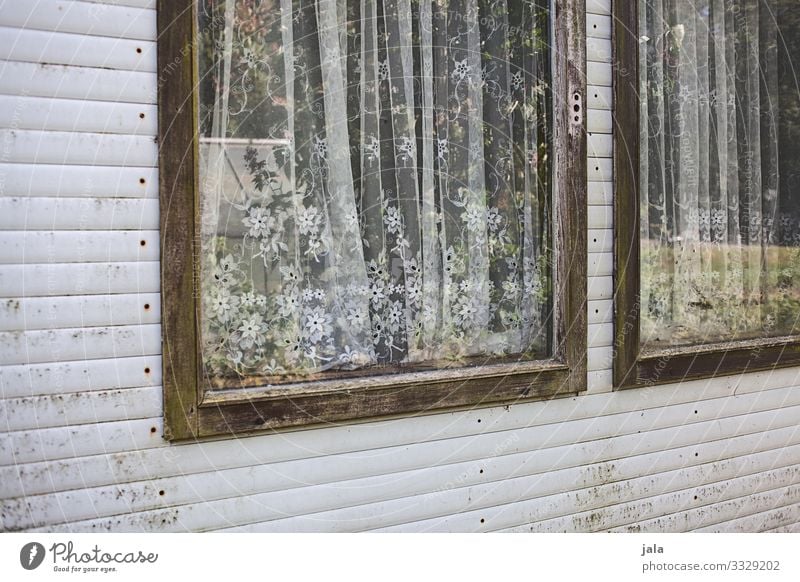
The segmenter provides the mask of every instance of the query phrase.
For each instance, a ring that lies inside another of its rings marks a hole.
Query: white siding
[[[0,12],[0,69],[0,431],[0,530],[81,531],[271,530],[623,531],[799,531],[800,520],[800,369],[791,369],[614,393],[611,389],[613,264],[611,36],[610,0],[588,0],[589,162],[589,395],[550,401],[173,446],[162,441],[160,355],[154,0],[8,2]]]

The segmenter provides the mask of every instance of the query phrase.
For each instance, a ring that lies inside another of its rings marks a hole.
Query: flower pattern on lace
[[[410,365],[422,362],[450,362],[473,356],[546,354],[549,331],[543,328],[551,303],[549,158],[545,155],[551,109],[549,79],[522,71],[521,66],[549,67],[548,20],[526,2],[511,33],[496,16],[483,30],[469,25],[479,17],[473,8],[466,19],[445,8],[449,46],[418,52],[424,30],[415,22],[409,39],[398,39],[398,16],[388,9],[380,19],[357,19],[356,3],[344,3],[347,26],[333,35],[324,33],[321,23],[332,0],[320,0],[314,11],[297,10],[288,18],[274,18],[275,4],[236,2],[233,26],[225,29],[225,3],[200,0],[201,104],[201,266],[203,363],[210,378],[265,376],[295,378],[331,370],[351,370],[377,364]],[[379,41],[369,52],[360,53],[364,39]],[[277,50],[290,34],[294,45]],[[493,48],[479,44],[491,36]]]

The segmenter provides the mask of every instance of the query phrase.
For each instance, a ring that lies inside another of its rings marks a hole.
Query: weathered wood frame
[[[457,369],[299,383],[271,387],[206,391],[200,363],[198,334],[197,225],[197,103],[194,89],[197,72],[195,49],[195,3],[191,0],[158,0],[159,179],[160,202],[164,418],[166,439],[186,439],[392,415],[430,412],[445,408],[482,406],[580,393],[586,389],[586,261],[587,255],[585,89],[585,0],[555,0],[554,38],[554,199],[554,357],[546,361],[488,365]]]
[[[800,365],[800,337],[794,336],[723,342],[665,349],[642,349],[640,345],[640,247],[639,162],[640,132],[638,111],[640,106],[639,85],[639,59],[638,0],[613,2],[614,95],[616,115],[614,124],[615,148],[615,267],[614,320],[615,326],[613,375],[615,389],[632,388],[774,368]]]

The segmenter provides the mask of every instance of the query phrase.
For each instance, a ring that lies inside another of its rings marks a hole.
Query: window
[[[616,4],[616,110],[640,113],[618,117],[616,174],[617,264],[615,384],[620,388],[800,363],[800,98],[796,73],[800,60],[800,12],[793,0],[641,0]]]
[[[545,397],[581,391],[585,385],[585,173],[583,9],[578,1],[464,0],[164,0],[159,4],[160,174],[161,192],[165,417],[169,438],[195,437]]]

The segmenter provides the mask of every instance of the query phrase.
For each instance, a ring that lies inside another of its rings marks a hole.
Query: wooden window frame
[[[800,336],[789,336],[720,342],[660,349],[640,348],[640,239],[639,170],[640,126],[638,112],[640,106],[639,87],[639,37],[638,22],[639,0],[632,0],[627,2],[615,1],[613,11],[613,57],[615,110],[624,114],[615,116],[614,160],[615,194],[615,239],[614,348],[613,379],[615,390],[735,374],[746,372],[800,365]]]
[[[586,390],[586,260],[587,256],[586,175],[587,138],[585,128],[585,0],[555,0],[553,87],[554,117],[553,205],[554,209],[554,357],[548,360],[356,378],[302,382],[272,387],[211,391],[205,389],[199,350],[198,208],[196,193],[198,160],[195,33],[196,4],[191,0],[158,0],[159,169],[162,305],[164,436],[170,440],[241,434],[287,427],[439,411],[443,409],[492,405],[574,394]]]

